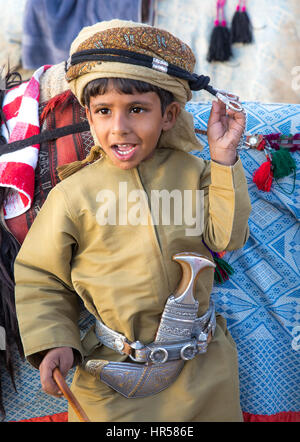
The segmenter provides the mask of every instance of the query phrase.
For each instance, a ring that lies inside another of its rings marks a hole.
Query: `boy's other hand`
[[[49,350],[43,359],[39,367],[41,384],[44,392],[57,397],[61,397],[62,393],[53,378],[53,372],[56,367],[58,367],[64,377],[65,377],[72,366],[74,362],[74,357],[72,348],[68,347],[60,347]]]
[[[243,134],[246,122],[246,118],[244,113],[230,110],[231,109],[226,110],[226,105],[219,100],[212,102],[212,107],[210,116],[208,122],[207,128],[208,144],[209,142],[211,160],[224,165],[233,165],[236,161],[237,158],[236,153],[236,149]]]

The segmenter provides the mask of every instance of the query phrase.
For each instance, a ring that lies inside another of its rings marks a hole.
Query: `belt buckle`
[[[181,348],[180,353],[181,359],[185,360],[185,361],[193,359],[197,353],[197,348],[195,344],[196,343],[188,343]]]
[[[114,347],[116,351],[123,353],[122,350],[124,349],[125,343],[125,336],[124,339],[120,337],[116,337],[118,338],[115,338],[114,343]]]
[[[208,347],[208,341],[207,343],[208,337],[208,333],[202,332],[201,332],[198,337],[197,344],[198,352],[201,354],[206,352]]]
[[[153,363],[165,363],[168,359],[168,351],[164,348],[162,347],[158,347],[151,351],[149,358]]]
[[[130,344],[131,349],[138,350],[140,351],[141,350],[145,348],[145,346],[139,341],[135,341]],[[134,361],[135,362],[145,362],[143,357],[141,361],[141,357],[136,358],[131,354],[129,354],[130,359]]]

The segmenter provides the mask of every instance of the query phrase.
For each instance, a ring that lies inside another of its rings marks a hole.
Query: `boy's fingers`
[[[63,376],[65,377],[72,366],[74,360],[73,351],[70,347],[63,347],[62,348],[52,349],[47,353],[39,367],[40,373],[40,378],[43,391],[54,396],[61,397],[62,393],[58,386],[53,378],[53,372],[56,367],[58,367],[62,373]]]
[[[45,393],[59,397],[60,397],[62,393],[54,380],[52,376],[55,366],[51,364],[52,365],[43,364],[45,365],[40,366],[40,377],[42,388]]]
[[[64,347],[62,350],[62,352],[59,359],[59,368],[63,376],[66,377],[66,376],[70,369],[73,365],[74,361],[74,356],[73,351],[72,349],[68,347]]]
[[[242,125],[244,125],[246,120],[245,114],[242,112],[238,111],[234,111],[230,109],[228,109],[227,114],[231,117],[237,122]]]
[[[224,129],[228,131],[228,125],[230,124],[230,120],[235,122],[239,126],[244,130],[246,119],[244,113],[239,111],[235,111],[231,109],[227,109],[225,103],[219,100],[212,102],[212,107],[210,115],[207,126],[207,129],[210,129],[214,124],[221,123]]]
[[[208,128],[212,125],[221,121],[222,117],[226,117],[226,105],[222,102],[219,100],[217,101],[213,101],[212,103],[212,107],[207,126]]]

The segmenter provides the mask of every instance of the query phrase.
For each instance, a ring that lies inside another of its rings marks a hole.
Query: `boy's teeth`
[[[123,144],[121,145],[116,145],[117,150],[118,148],[119,153],[124,155],[129,153],[134,150],[135,146],[134,146],[130,144]]]

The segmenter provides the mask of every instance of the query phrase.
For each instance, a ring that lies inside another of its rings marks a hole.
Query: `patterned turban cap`
[[[101,22],[91,26],[83,28],[72,44],[70,50],[70,56],[86,51],[97,49],[105,49],[129,51],[144,56],[153,57],[159,65],[158,69],[140,64],[139,65],[109,60],[105,61],[94,60],[92,55],[90,59],[72,65],[69,60],[66,64],[66,78],[70,88],[83,106],[83,90],[90,81],[100,78],[126,78],[143,81],[171,92],[181,106],[181,112],[174,127],[169,131],[163,132],[158,147],[168,147],[188,151],[195,149],[201,150],[202,146],[195,135],[192,115],[184,109],[186,102],[190,100],[192,96],[190,86],[187,80],[171,75],[164,70],[164,65],[169,64],[185,71],[192,73],[195,65],[195,58],[193,52],[187,45],[167,31],[143,24],[115,19],[115,20]]]
[[[85,40],[77,47],[76,52],[97,48],[99,49],[110,48],[127,50],[165,60],[169,63],[176,65],[188,71],[193,72],[196,60],[190,47],[168,32],[157,28],[142,24],[138,26],[134,23],[127,22],[129,26],[111,28],[96,32],[90,37]],[[87,63],[83,63],[70,67],[66,76],[67,80],[70,81],[85,73],[89,72],[99,62],[95,61]],[[120,25],[120,20],[111,20],[111,25],[115,24]],[[93,26],[85,29],[92,30]],[[74,48],[76,40],[71,47]],[[84,36],[82,31],[80,37]]]

